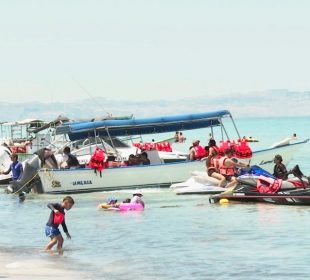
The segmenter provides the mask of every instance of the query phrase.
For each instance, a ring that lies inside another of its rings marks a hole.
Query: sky
[[[273,89],[288,89],[294,91],[310,91],[310,80],[308,76],[310,40],[310,1],[302,0],[233,0],[122,0],[64,0],[11,0],[0,2],[0,91],[1,101],[20,102],[30,101],[57,102],[68,102],[96,96],[116,100],[126,99],[143,101],[156,99],[173,100],[189,97],[228,95]]]

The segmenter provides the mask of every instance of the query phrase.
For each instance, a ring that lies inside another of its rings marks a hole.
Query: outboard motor
[[[10,182],[10,186],[7,188],[7,192],[18,192],[26,191],[26,192],[30,191],[33,186],[33,182],[37,181],[37,172],[40,167],[41,162],[38,156],[38,155],[33,155],[32,157],[24,162],[23,174],[19,180]]]

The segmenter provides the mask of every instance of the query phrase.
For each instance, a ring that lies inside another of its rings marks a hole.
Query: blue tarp
[[[220,119],[224,117],[230,116],[230,112],[226,110],[222,110],[220,111],[180,115],[146,118],[122,120],[110,120],[87,122],[70,122],[58,127],[56,131],[57,134],[68,134],[71,140],[76,140],[95,136],[95,133],[101,137],[112,136],[120,136],[139,135],[188,130],[220,125]]]

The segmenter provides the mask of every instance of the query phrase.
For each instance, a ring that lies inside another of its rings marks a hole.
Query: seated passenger
[[[66,146],[63,151],[64,157],[63,155],[66,165],[65,169],[66,168],[76,168],[80,167],[80,165],[76,157],[77,156],[72,155],[71,152],[70,147]]]
[[[145,205],[141,197],[143,196],[141,192],[135,192],[134,194],[133,192],[133,197],[131,199],[130,203],[138,203],[142,205],[144,208],[145,206]]]
[[[283,160],[281,155],[276,155],[274,159],[275,166],[274,167],[274,171],[273,175],[278,179],[288,180],[288,174],[287,170],[285,166],[282,162]]]
[[[225,186],[227,187],[232,187],[238,184],[235,175],[235,168],[238,167],[244,168],[250,166],[239,162],[232,159],[233,154],[233,150],[231,149],[226,149],[224,153],[225,153],[225,156],[221,157],[218,162],[219,166],[219,173],[225,178],[224,182],[222,179],[219,186],[223,187],[225,183],[225,180],[229,181],[230,183]]]
[[[136,160],[134,154],[130,154],[128,158],[127,165],[127,166],[131,166],[136,165]]]
[[[146,152],[142,152],[141,155],[140,159],[141,157],[141,164],[144,165],[150,165],[150,159],[149,161],[148,156]]]
[[[191,149],[190,150],[189,159],[193,161],[194,160],[199,160],[207,156],[205,148],[200,145],[200,140],[193,140],[193,145]]]
[[[208,144],[209,150],[209,155],[217,156],[219,152],[219,148],[218,148],[215,140],[214,139],[210,139]]]
[[[139,165],[142,164],[141,159],[141,155],[139,154],[138,153],[135,157],[135,165]]]
[[[210,139],[209,142],[208,146],[209,148],[209,154],[206,161],[206,164],[208,176],[218,179],[220,181],[219,183],[219,187],[223,187],[223,183],[225,183],[225,177],[219,173],[218,166],[218,148],[214,139]]]
[[[130,203],[131,201],[131,199],[129,198],[125,198],[127,199],[123,200],[123,203]]]

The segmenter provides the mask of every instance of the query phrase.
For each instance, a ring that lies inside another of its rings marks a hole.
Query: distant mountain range
[[[108,113],[114,116],[134,115],[136,117],[140,117],[177,114],[197,112],[213,111],[222,109],[226,109],[231,111],[234,117],[256,117],[261,116],[265,117],[272,116],[303,116],[310,115],[310,91],[304,92],[295,92],[287,90],[271,90],[262,92],[255,92],[244,94],[232,94],[224,96],[204,96],[172,100],[153,100],[149,101],[129,100],[116,101],[112,99],[97,97],[69,103],[63,103],[59,102],[49,103],[38,102],[30,103],[16,103],[0,102],[0,121],[11,121],[22,120],[28,118],[36,118],[46,120],[54,120],[60,114],[72,119],[90,118],[102,116],[106,116]]]

